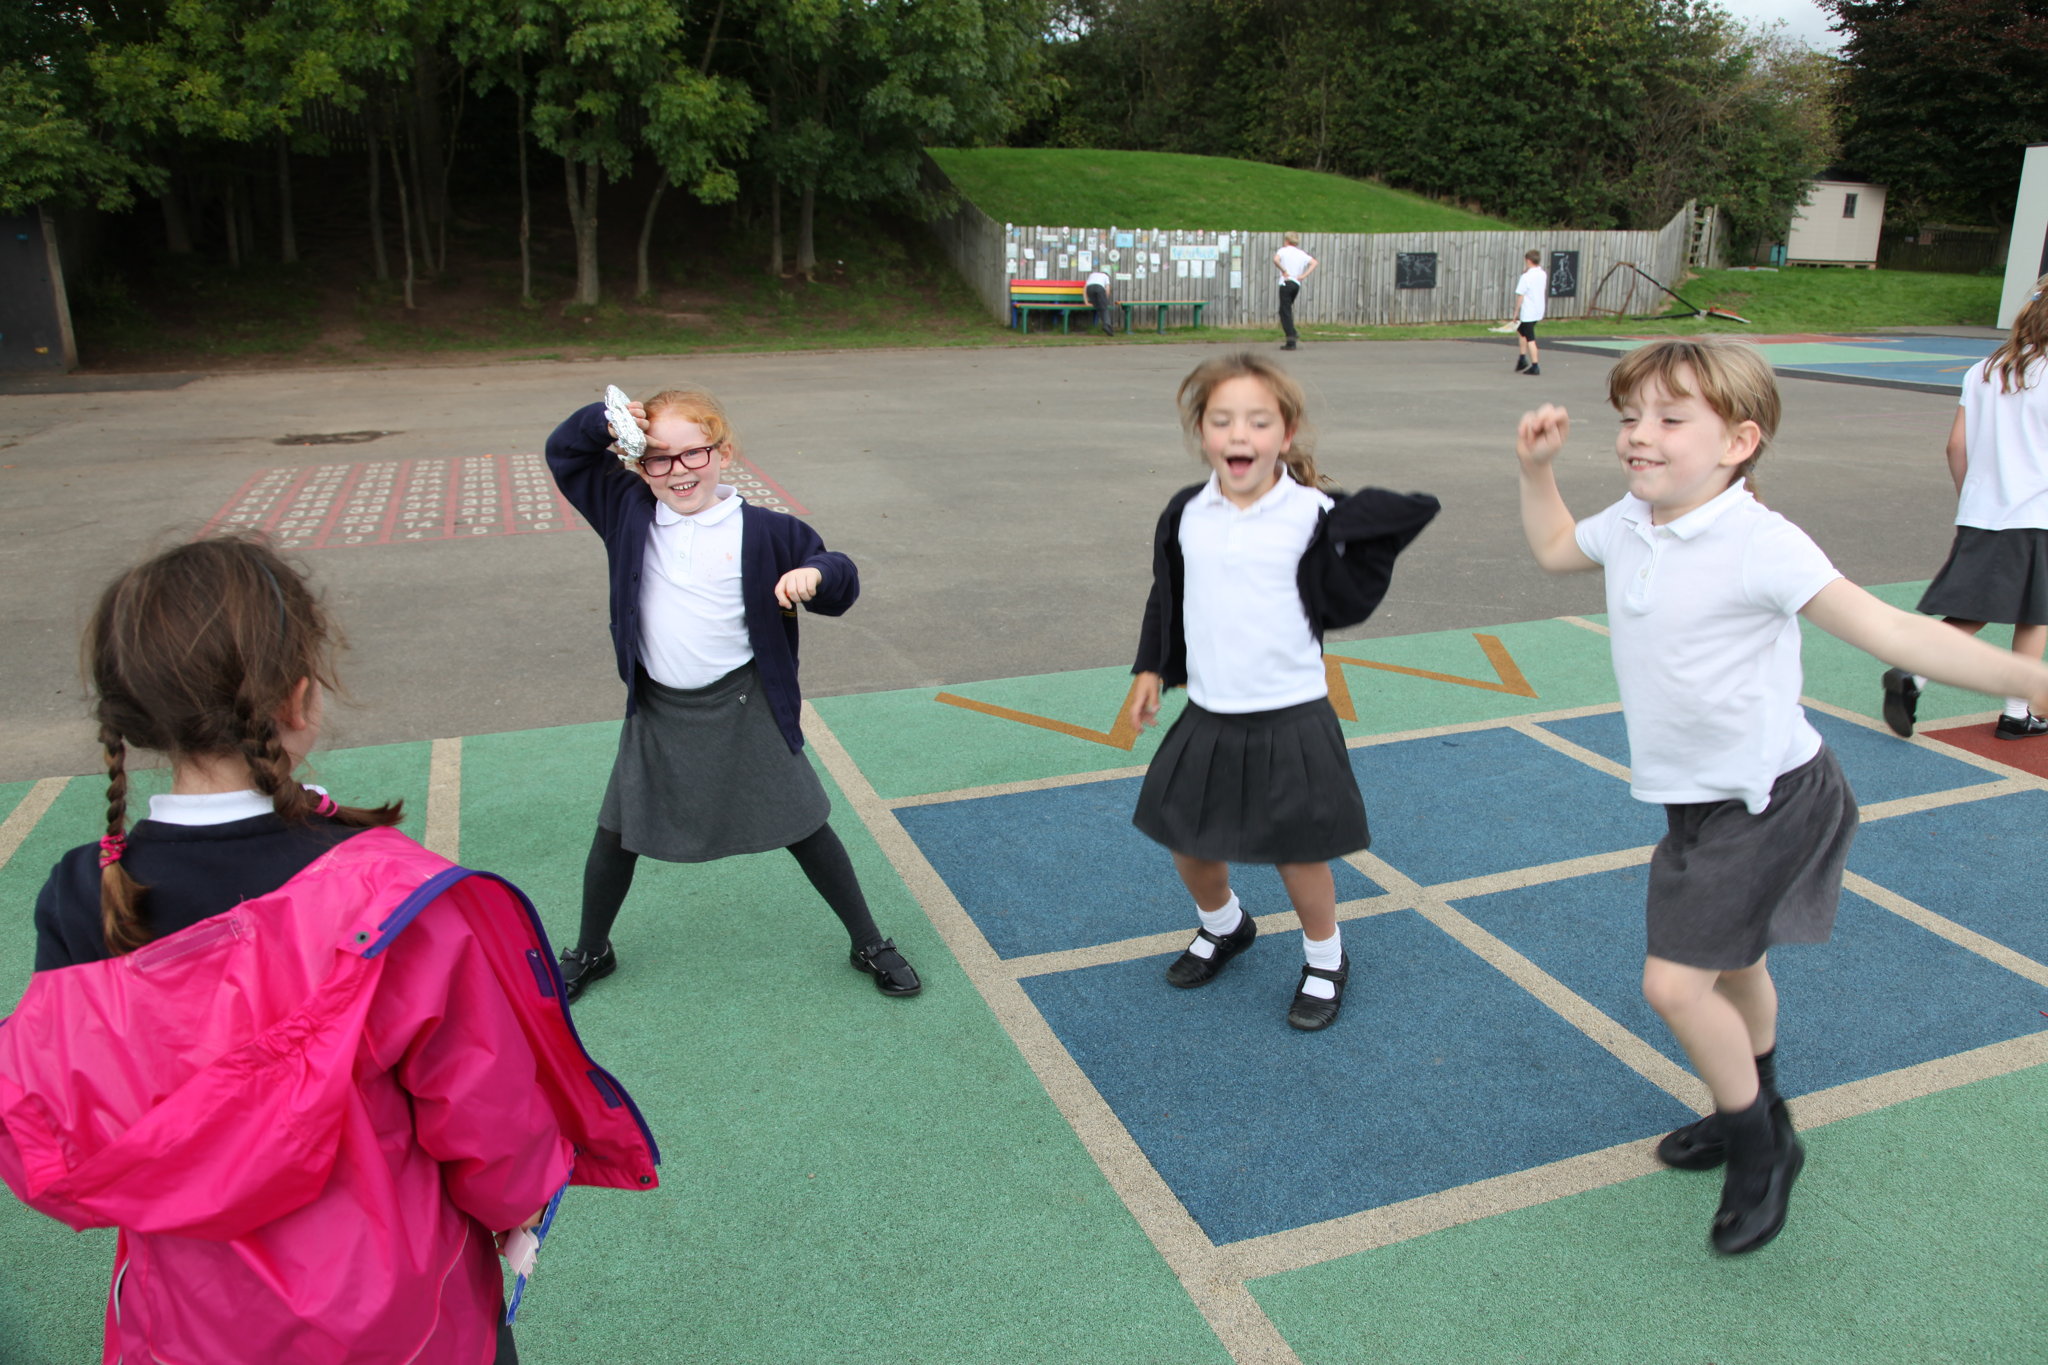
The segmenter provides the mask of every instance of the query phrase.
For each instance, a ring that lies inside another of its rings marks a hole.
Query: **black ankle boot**
[[[1774,1105],[1770,1094],[1761,1092],[1755,1102],[1743,1111],[1717,1113],[1727,1144],[1727,1169],[1721,1202],[1709,1233],[1713,1249],[1724,1254],[1742,1254],[1767,1244],[1782,1229],[1787,1213],[1790,1189],[1803,1166],[1804,1151],[1781,1104]]]
[[[1663,1164],[1677,1169],[1706,1170],[1719,1166],[1726,1158],[1726,1143],[1720,1116],[1716,1111],[1666,1134],[1658,1143],[1654,1153]],[[1785,1112],[1785,1102],[1778,1092],[1774,1048],[1755,1058],[1761,1093],[1768,1098],[1774,1119],[1789,1122]]]

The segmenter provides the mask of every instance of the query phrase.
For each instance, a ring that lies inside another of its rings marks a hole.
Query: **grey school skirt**
[[[622,725],[617,753],[599,815],[600,826],[618,832],[626,850],[672,862],[701,862],[784,847],[803,839],[827,822],[830,801],[805,755],[790,751],[751,661],[702,689],[672,689],[639,672],[636,689],[638,706]]]
[[[2021,625],[2048,624],[2048,530],[2029,528],[1994,530],[1958,525],[1949,558],[1927,588],[1917,607],[1920,612],[1971,621]]]
[[[1826,942],[1832,931],[1848,852],[1860,819],[1855,799],[1833,754],[1824,745],[1810,761],[1777,777],[1764,813],[1752,816],[1740,800],[1666,806],[1668,831],[1651,856],[1646,918],[1648,955],[1701,969],[1727,971],[1751,966],[1776,944]]]
[[[1201,859],[1262,864],[1322,862],[1370,846],[1365,809],[1336,715],[1326,697],[1293,706],[1255,713],[1214,713],[1190,702],[1166,735],[1145,776],[1132,822],[1141,832],[1174,852]]]

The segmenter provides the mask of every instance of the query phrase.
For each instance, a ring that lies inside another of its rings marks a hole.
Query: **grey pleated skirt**
[[[752,661],[702,689],[670,689],[640,672],[636,687],[638,707],[623,723],[616,757],[599,815],[600,826],[618,832],[627,851],[672,862],[700,862],[785,847],[815,832],[829,819],[830,801],[805,755],[790,750],[760,684]]]
[[[1165,737],[1144,778],[1132,823],[1143,833],[1174,852],[1201,859],[1266,864],[1326,861],[1370,846],[1365,808],[1334,711],[1326,697],[1278,710],[1242,714],[1214,713],[1190,702]]]
[[[1949,558],[1931,582],[1917,606],[1920,612],[1965,620],[2007,624],[2048,624],[2048,530],[2033,527],[1995,530],[1958,525]]]
[[[1765,812],[1752,816],[1740,800],[1666,806],[1668,833],[1652,853],[1646,910],[1648,955],[1700,969],[1726,971],[1749,967],[1777,943],[1824,943],[1832,934],[1847,857],[1859,820],[1855,799],[1834,755],[1824,746],[1810,761],[1776,779]]]

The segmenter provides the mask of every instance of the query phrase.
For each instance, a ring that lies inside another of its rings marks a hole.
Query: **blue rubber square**
[[[1630,798],[1626,784],[1509,728],[1458,733],[1354,749],[1350,756],[1364,794],[1373,837],[1373,852],[1424,886],[1654,843],[1665,831],[1664,813]]]
[[[1921,746],[1905,743],[1888,734],[1809,709],[1807,716],[1836,755],[1860,804],[1870,804],[1982,784],[1997,779],[1983,769]],[[1617,712],[1544,722],[1542,728],[1626,767],[1630,760],[1622,713]]]
[[[1130,825],[1141,779],[1136,777],[898,809],[896,816],[1000,956],[1008,958],[1098,945],[1197,925],[1193,906],[1173,867],[1170,854]],[[1237,865],[1232,870],[1233,886],[1245,907],[1256,916],[1290,908],[1278,873],[1271,866]],[[1332,863],[1339,902],[1377,895],[1384,891],[1346,863]]]
[[[1780,991],[1780,1080],[1786,1094],[1807,1093],[2042,1030],[2048,991],[1853,894],[1844,893],[1830,943],[1781,946],[1770,954],[1771,974]],[[1675,1038],[1641,996],[1647,868],[1637,867],[1463,900],[1456,907],[1681,1066],[1689,1065]]]
[[[2048,850],[2048,792],[2030,791],[1872,822],[1861,827],[1851,853],[1849,868],[1923,907],[1982,934],[2038,962],[2048,962],[2048,915],[2043,912],[2044,850]]]
[[[1329,1029],[1310,1035],[1284,1023],[1302,963],[1299,934],[1269,935],[1199,990],[1175,990],[1161,979],[1168,957],[1156,957],[1024,979],[1023,986],[1059,1038],[1205,1233],[1223,1244],[1339,1217],[1659,1133],[1691,1119],[1691,1113],[1412,911],[1399,911],[1343,925],[1352,971],[1344,1013]]]

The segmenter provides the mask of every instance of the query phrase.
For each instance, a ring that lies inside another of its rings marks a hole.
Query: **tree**
[[[2048,4],[2041,0],[1822,0],[1846,36],[1844,159],[1861,173],[1890,186],[1889,215],[1941,215],[1993,225],[2009,220],[2017,192],[2025,146],[2048,140]]]

